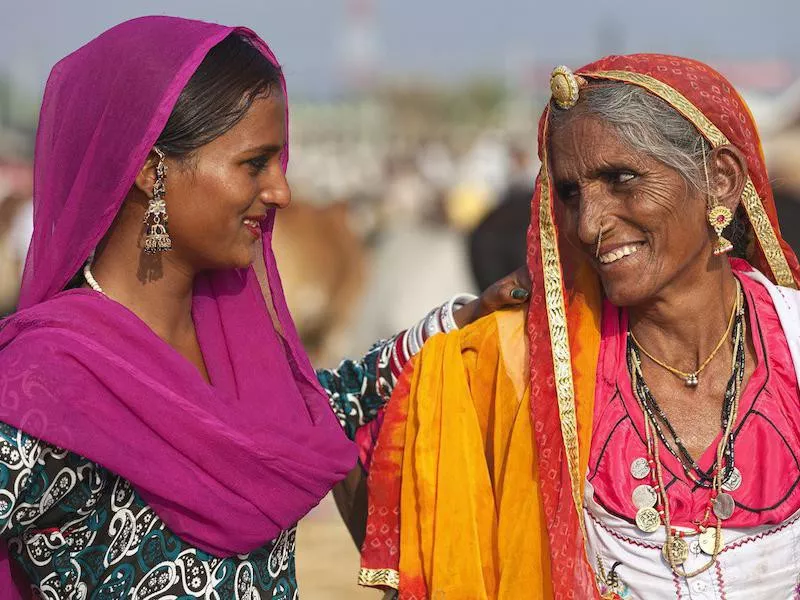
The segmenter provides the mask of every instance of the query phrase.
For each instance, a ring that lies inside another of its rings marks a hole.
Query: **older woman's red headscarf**
[[[600,290],[597,279],[587,265],[573,264],[566,252],[560,252],[547,155],[547,126],[549,109],[545,110],[539,126],[539,151],[542,165],[532,203],[532,217],[528,237],[528,263],[533,285],[528,323],[533,428],[539,463],[540,481],[550,543],[553,587],[555,598],[590,598],[598,595],[586,554],[582,493],[587,464],[592,423],[592,411],[599,344]],[[796,287],[800,280],[800,267],[794,253],[782,238],[756,125],[744,101],[725,78],[705,64],[688,59],[658,54],[639,54],[626,56],[610,56],[575,71],[586,80],[614,80],[636,85],[661,98],[691,122],[713,147],[732,144],[745,154],[750,174],[742,198],[754,242],[748,260],[778,285]]]

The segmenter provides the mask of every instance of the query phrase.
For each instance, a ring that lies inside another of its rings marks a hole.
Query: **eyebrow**
[[[621,163],[606,164],[590,170],[586,175],[589,179],[594,179],[617,172],[630,172],[641,173],[641,168],[629,163],[625,164]],[[554,178],[555,185],[566,185],[575,183],[575,178],[565,177],[567,178]]]
[[[284,145],[274,144],[266,144],[256,147],[250,148],[242,152],[242,154],[255,154],[259,155],[266,154],[273,154],[281,152],[284,148]]]

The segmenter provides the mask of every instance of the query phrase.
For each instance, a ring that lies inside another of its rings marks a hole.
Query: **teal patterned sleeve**
[[[17,429],[4,423],[0,423],[0,538],[7,538],[18,533],[21,527],[26,526],[29,520],[39,516],[40,512],[38,498],[44,490],[35,486],[36,476],[41,468],[40,460],[43,450],[47,445]],[[32,514],[32,510],[37,514]]]
[[[318,380],[327,393],[331,406],[346,434],[350,439],[354,439],[357,429],[373,420],[383,406],[389,399],[396,381],[395,374],[391,366],[391,351],[397,341],[396,337],[376,343],[361,360],[343,360],[335,370],[317,370]]]

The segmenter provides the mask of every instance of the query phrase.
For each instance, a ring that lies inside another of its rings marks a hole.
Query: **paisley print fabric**
[[[191,546],[174,535],[127,481],[87,459],[42,442],[13,427],[0,423],[0,536],[8,542],[10,557],[22,567],[36,596],[49,600],[138,600],[207,598],[214,600],[295,600],[298,596],[295,568],[295,526],[284,531],[266,546],[249,554],[220,559]],[[395,381],[389,365],[389,353],[395,340],[379,343],[360,361],[344,360],[337,369],[316,372],[342,427],[352,439],[357,429],[374,417],[389,397]]]

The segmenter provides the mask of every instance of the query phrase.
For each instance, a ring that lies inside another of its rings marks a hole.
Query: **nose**
[[[291,202],[291,190],[284,172],[281,168],[267,180],[259,196],[261,202],[271,207],[273,206],[282,209],[288,207]]]
[[[589,184],[581,192],[581,198],[579,206],[577,235],[581,243],[587,246],[594,246],[597,242],[603,222],[604,217],[607,216],[607,211],[609,204],[608,200],[601,184]]]

